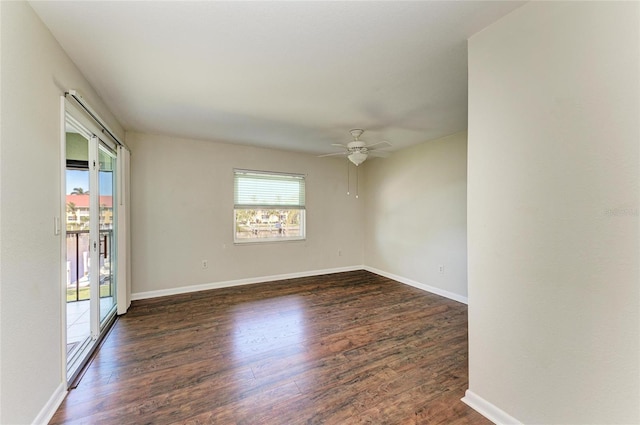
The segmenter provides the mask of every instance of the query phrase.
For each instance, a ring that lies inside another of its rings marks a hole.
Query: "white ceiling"
[[[126,130],[286,149],[320,154],[337,150],[329,144],[349,142],[349,128],[366,128],[362,139],[371,142],[389,139],[397,149],[467,129],[467,38],[524,3],[522,2],[488,1],[360,2],[191,2],[31,1],[32,6]]]

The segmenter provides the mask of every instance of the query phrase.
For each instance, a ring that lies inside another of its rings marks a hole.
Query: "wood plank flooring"
[[[467,309],[465,305],[427,293],[365,271],[356,271],[221,289],[134,302],[128,313],[118,320],[77,388],[71,391],[52,419],[51,424],[479,424],[491,423],[460,401],[467,386]]]

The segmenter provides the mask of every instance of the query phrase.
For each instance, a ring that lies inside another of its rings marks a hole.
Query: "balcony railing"
[[[67,302],[71,302],[87,300],[90,298],[90,285],[89,287],[91,269],[90,258],[90,249],[89,230],[67,230],[66,248],[67,250]],[[113,240],[113,230],[100,230],[100,246],[99,265],[98,269],[100,276],[100,298],[113,296],[112,280],[113,272],[111,258],[111,251]]]

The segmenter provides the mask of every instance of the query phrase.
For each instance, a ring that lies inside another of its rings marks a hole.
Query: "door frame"
[[[99,259],[99,187],[97,183],[99,179],[98,160],[99,144],[103,143],[115,152],[117,162],[117,149],[112,148],[113,143],[100,138],[101,130],[86,113],[77,107],[64,96],[61,96],[60,164],[61,168],[60,193],[61,198],[60,215],[54,219],[55,234],[60,236],[60,255],[61,321],[61,369],[63,378],[68,390],[81,374],[87,363],[117,317],[117,308],[113,309],[107,317],[101,323],[100,318]],[[90,338],[84,349],[83,358],[73,370],[69,370],[67,351],[67,330],[66,267],[67,255],[66,240],[67,236],[66,225],[66,174],[67,170],[66,131],[67,113],[92,135],[89,146],[90,196],[90,209],[91,213],[90,228],[90,255],[92,267],[99,269],[91,273],[90,284],[90,293],[97,296],[90,296]],[[117,226],[116,216],[114,213],[114,233]],[[115,281],[116,292],[117,294],[117,281]],[[93,168],[91,161],[95,161]],[[116,249],[117,245],[112,248]]]

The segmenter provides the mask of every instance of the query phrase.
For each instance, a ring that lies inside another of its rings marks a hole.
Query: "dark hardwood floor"
[[[70,392],[52,420],[51,424],[171,424],[487,424],[491,423],[460,401],[467,386],[467,309],[465,305],[410,287],[365,271],[356,271],[214,290],[134,302],[128,313],[117,321],[77,388]]]

